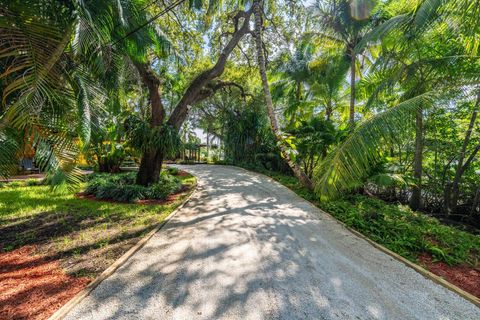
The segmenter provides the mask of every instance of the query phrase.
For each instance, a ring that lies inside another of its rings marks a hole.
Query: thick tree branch
[[[192,104],[193,105],[213,96],[217,91],[227,88],[232,87],[239,89],[240,93],[243,98],[251,94],[245,93],[245,92],[244,88],[240,85],[234,82],[228,81],[219,81],[219,82],[207,84],[199,93],[196,97]]]
[[[193,80],[176,106],[171,115],[168,124],[180,130],[180,128],[188,113],[188,107],[193,105],[198,101],[198,97],[206,86],[214,79],[220,76],[224,71],[227,60],[232,52],[244,35],[250,33],[249,24],[250,22],[251,10],[247,11],[240,11],[234,16],[235,30],[227,44],[222,51],[215,65],[210,69],[203,72]],[[242,17],[244,19],[239,27],[239,21]]]
[[[165,110],[162,103],[159,88],[161,83],[154,71],[150,67],[150,62],[144,63],[134,62],[134,64],[139,73],[143,83],[148,89],[149,93],[149,97],[151,108],[151,126],[158,126],[162,124],[165,118]]]

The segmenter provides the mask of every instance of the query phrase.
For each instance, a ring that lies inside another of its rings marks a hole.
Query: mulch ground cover
[[[59,265],[58,260],[50,260],[43,256],[35,254],[35,246],[25,246],[9,252],[0,253],[0,319],[4,320],[13,319],[24,319],[35,320],[46,319],[81,290],[92,280],[88,278],[75,277],[67,275]]]
[[[479,298],[480,298],[480,271],[470,266],[464,265],[451,266],[443,262],[435,262],[430,255],[426,254],[421,254],[418,259],[421,265],[426,266],[427,269],[433,273],[443,278],[453,284],[459,287],[465,291]]]

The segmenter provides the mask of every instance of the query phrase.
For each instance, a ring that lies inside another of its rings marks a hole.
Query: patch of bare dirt
[[[419,256],[418,259],[420,263],[433,273],[443,278],[453,284],[475,296],[480,298],[480,271],[471,266],[465,265],[451,266],[443,262],[435,262],[430,255],[424,253]]]
[[[44,256],[34,254],[35,250],[35,246],[25,246],[6,253],[0,253],[0,319],[6,320],[15,319],[24,319],[37,320],[46,319],[51,315],[81,290],[91,281],[91,279],[74,277],[67,275],[59,265],[58,261],[46,259]]]

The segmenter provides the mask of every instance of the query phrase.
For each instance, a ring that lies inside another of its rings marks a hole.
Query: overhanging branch
[[[213,80],[218,77],[223,73],[227,61],[230,55],[239,42],[246,34],[250,33],[250,18],[253,11],[249,10],[247,11],[240,11],[235,14],[233,18],[234,26],[234,31],[232,34],[230,39],[220,54],[216,63],[212,68],[205,71],[200,74],[192,81],[173,111],[167,123],[179,130],[188,113],[188,107],[196,103],[205,87]]]
[[[251,94],[246,93],[243,87],[240,85],[234,82],[230,81],[219,81],[215,83],[210,83],[208,84],[201,90],[192,104],[195,104],[213,96],[217,91],[228,88],[234,87],[238,89],[239,89],[241,95],[245,100],[246,96],[251,96]]]

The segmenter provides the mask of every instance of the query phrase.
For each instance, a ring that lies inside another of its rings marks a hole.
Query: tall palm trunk
[[[351,48],[350,53],[350,60],[351,58],[350,65],[351,72],[350,79],[350,97],[349,118],[349,123],[350,129],[353,129],[355,125],[355,91],[356,69],[356,56],[353,48]]]
[[[280,151],[283,159],[284,159],[302,184],[309,189],[313,188],[311,181],[299,165],[292,160],[289,154],[288,149],[285,144],[282,137],[274,111],[273,103],[269,87],[269,85],[266,73],[266,67],[262,41],[262,13],[260,0],[255,0],[253,3],[253,11],[255,19],[255,25],[254,36],[256,45],[257,57],[262,84],[266,102],[267,111],[272,130],[279,144]]]
[[[413,210],[417,210],[421,208],[421,184],[422,176],[423,154],[423,109],[419,108],[416,113],[416,127],[415,144],[415,148],[413,168],[413,175],[416,181],[415,185],[413,186],[410,201],[410,208]]]
[[[333,111],[333,109],[332,105],[331,100],[329,100],[326,106],[325,115],[325,120],[330,121],[331,115]]]

